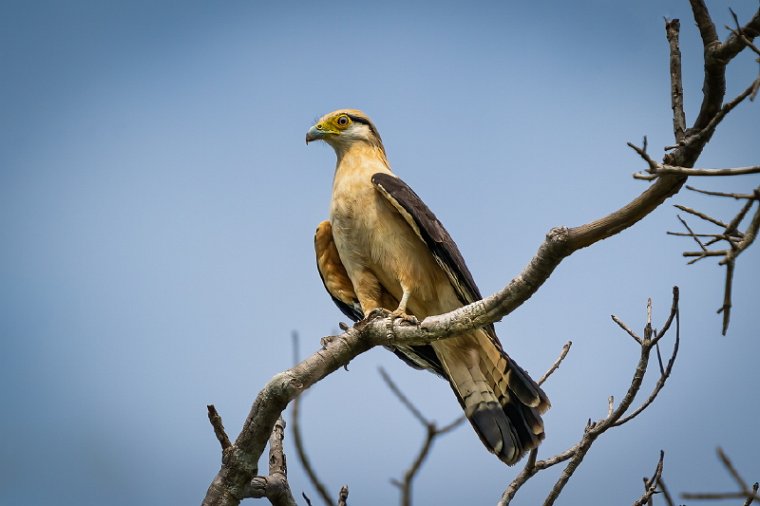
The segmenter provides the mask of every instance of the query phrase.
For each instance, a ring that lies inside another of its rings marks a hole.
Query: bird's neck
[[[358,177],[370,179],[373,174],[380,172],[387,173],[392,173],[383,149],[379,147],[368,143],[358,142],[340,150],[336,149],[337,161],[335,175],[335,184],[347,177]]]

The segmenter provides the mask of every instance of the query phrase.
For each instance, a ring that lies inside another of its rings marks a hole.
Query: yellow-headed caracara
[[[323,283],[336,304],[349,317],[357,322],[376,309],[390,310],[394,316],[414,320],[445,313],[481,299],[481,295],[456,245],[437,218],[408,185],[392,173],[378,130],[362,111],[346,109],[326,114],[306,133],[306,141],[323,140],[334,148],[337,157],[329,219],[319,224],[315,237],[317,264]],[[391,350],[411,366],[430,370],[448,380],[467,417],[485,446],[507,464],[512,465],[545,437],[541,415],[550,405],[545,393],[504,351],[492,324],[468,333],[422,346],[398,346]]]

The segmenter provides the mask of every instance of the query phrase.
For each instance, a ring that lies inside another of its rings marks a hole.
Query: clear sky
[[[317,2],[5,1],[0,4],[0,428],[0,503],[6,505],[199,504],[219,466],[220,451],[206,416],[206,404],[215,403],[231,436],[236,436],[256,394],[272,375],[292,365],[291,332],[301,334],[301,354],[313,352],[344,318],[324,292],[313,261],[313,228],[326,217],[335,157],[328,145],[304,145],[304,134],[317,116],[341,107],[361,108],[373,118],[383,137],[392,166],[430,205],[457,241],[483,293],[492,294],[522,269],[552,226],[581,224],[608,213],[647,187],[629,176],[644,165],[624,144],[648,136],[652,154],[672,143],[664,17],[681,17],[688,121],[695,117],[701,93],[701,46],[686,0],[623,2]],[[759,247],[744,254],[737,265],[731,333],[720,337],[723,270],[710,260],[687,267],[680,253],[693,245],[664,233],[679,228],[674,207],[666,205],[633,229],[568,258],[533,299],[496,326],[507,349],[533,376],[540,376],[570,338],[575,347],[545,388],[554,405],[545,418],[547,436],[540,457],[563,450],[577,441],[587,420],[605,415],[608,395],[622,398],[638,358],[637,346],[609,320],[614,313],[638,330],[643,326],[647,297],[653,297],[656,323],[666,318],[673,284],[682,287],[682,348],[672,378],[656,403],[635,422],[600,439],[563,495],[565,504],[630,504],[642,491],[641,477],[653,473],[660,448],[666,451],[664,476],[672,491],[731,490],[733,485],[713,454],[721,444],[750,482],[760,479],[757,436]],[[388,480],[401,475],[422,442],[423,430],[384,386],[376,369],[383,365],[427,416],[446,424],[461,412],[447,384],[378,348],[307,392],[303,406],[307,450],[332,491],[347,482],[354,505],[393,505],[398,493]],[[486,452],[468,425],[438,442],[415,487],[416,504],[494,504],[516,472]],[[729,116],[699,160],[703,168],[758,164],[758,104],[744,104]],[[730,219],[739,205],[684,193],[671,200]],[[747,54],[731,65],[729,95],[735,95],[755,78],[758,67]],[[758,3],[709,1],[722,37],[730,5],[746,20]],[[748,177],[692,183],[710,189],[749,191],[760,179]],[[518,504],[537,504],[559,470],[521,490]],[[290,477],[294,492],[316,497],[291,450]]]

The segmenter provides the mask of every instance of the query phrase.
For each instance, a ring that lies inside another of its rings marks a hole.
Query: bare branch
[[[655,177],[662,174],[678,174],[686,176],[721,176],[721,177],[753,174],[760,173],[760,165],[744,167],[730,168],[690,168],[680,167],[656,163],[655,169],[650,168],[646,174],[636,173],[632,176],[637,179],[651,180]]]
[[[568,341],[563,347],[561,352],[559,356],[552,365],[546,372],[539,380],[538,383],[539,386],[543,384],[549,377],[552,374],[557,370],[568,353],[572,345],[572,341]]]
[[[642,338],[640,337],[632,330],[621,320],[615,315],[611,315],[612,320],[633,338],[637,342],[640,344],[642,343]]]
[[[663,469],[664,451],[661,450],[659,459],[653,476],[649,479],[644,478],[645,488],[645,492],[638,500],[633,503],[633,506],[644,506],[650,503],[651,497],[655,494],[660,481]]]
[[[676,506],[672,496],[669,492],[661,475],[659,481],[658,479],[659,488],[662,493],[665,500],[667,506]]]
[[[703,252],[707,252],[707,249],[704,244],[700,241],[698,237],[689,226],[685,220],[679,215],[676,215],[678,219],[687,230],[689,234],[699,246]]]
[[[727,114],[748,97],[752,95],[758,85],[759,77],[749,85],[745,90],[732,100],[724,105],[713,115],[708,123],[700,130],[692,136],[687,139],[686,143],[695,143],[704,145],[711,136],[716,128]],[[725,76],[724,78],[724,94],[725,92]],[[722,71],[725,72],[725,66]]]
[[[674,207],[688,213],[700,218],[723,228],[727,228],[729,226],[721,221],[711,217],[705,214],[695,210],[679,204],[675,204]]]
[[[749,490],[749,487],[744,479],[740,476],[738,472],[729,458],[719,446],[716,450],[719,458],[728,472],[732,476],[739,486],[743,491]]]
[[[673,124],[674,136],[677,144],[681,143],[685,140],[686,124],[686,120],[683,105],[683,92],[681,62],[681,55],[679,44],[680,20],[675,19],[671,20],[666,20],[666,34],[670,49],[670,67],[671,99],[673,114]]]
[[[756,481],[750,489],[747,483],[740,475],[726,454],[721,448],[717,448],[717,453],[719,458],[726,469],[738,485],[739,491],[735,492],[711,493],[713,492],[703,493],[681,493],[682,499],[701,500],[742,499],[745,499],[745,506],[749,505],[754,501],[760,502],[760,497],[758,494],[758,484]]]
[[[725,60],[726,64],[747,46],[749,42],[760,34],[760,9],[758,9],[751,19],[743,27],[739,28],[739,22],[735,15],[733,16],[737,26],[737,30],[732,30],[731,34],[724,43],[719,46],[716,50],[716,57]],[[750,49],[757,52],[754,46]]]
[[[292,430],[294,445],[296,450],[296,454],[309,480],[326,506],[332,506],[333,502],[325,485],[317,475],[314,467],[312,466],[311,461],[306,452],[300,428],[300,410],[302,395],[298,395],[293,401],[292,406]],[[293,350],[293,359],[296,364],[300,361],[299,342],[299,337],[298,333],[292,332]]]
[[[660,366],[661,374],[654,388],[645,402],[628,415],[614,423],[615,426],[623,425],[637,416],[647,408],[655,399],[664,386],[672,371],[679,348],[680,340],[680,325],[678,305],[678,291],[676,286],[674,288],[673,306],[668,320],[661,331],[657,335],[655,343],[665,335],[671,324],[670,322],[675,318],[676,324],[676,332],[673,349],[671,356],[666,366],[663,368],[659,352],[659,347],[657,347],[658,360],[660,361]]]
[[[700,245],[701,251],[689,251],[682,253],[686,257],[695,257],[688,263],[690,264],[707,257],[723,257],[718,264],[726,266],[723,303],[718,312],[723,314],[722,335],[726,334],[729,327],[732,303],[731,299],[733,279],[737,257],[745,250],[752,245],[760,228],[760,204],[756,209],[751,221],[744,232],[737,229],[755,204],[760,201],[760,187],[756,187],[752,195],[745,195],[695,190],[701,193],[721,197],[729,197],[746,200],[741,209],[728,224],[693,209],[678,205],[676,207],[722,228],[722,232],[718,234],[695,234],[685,221],[678,217],[690,233],[685,235],[692,237]],[[707,247],[719,241],[724,241],[728,242],[728,248],[719,250],[708,250]],[[699,241],[698,236],[709,236],[713,238],[706,244]]]
[[[615,408],[611,397],[609,410],[606,417],[596,422],[589,421],[579,442],[567,450],[548,459],[536,461],[531,457],[523,470],[517,475],[504,491],[497,505],[504,506],[509,504],[523,484],[534,475],[543,470],[565,461],[569,461],[544,502],[544,506],[552,505],[559,496],[567,482],[574,473],[597,438],[609,429],[622,424],[631,419],[646,408],[658,394],[662,387],[656,387],[648,400],[639,408],[624,419],[641,386],[648,364],[651,351],[665,332],[663,331],[656,333],[651,329],[651,308],[648,303],[648,317],[644,335],[640,343],[640,357],[630,385],[620,404]],[[664,326],[665,331],[671,326],[670,322],[675,320],[676,324],[677,342],[680,332],[678,316],[678,288],[674,287],[671,315]],[[665,370],[669,376],[677,351],[676,343],[670,362]],[[664,372],[658,383],[664,383],[667,378]]]
[[[231,446],[230,440],[225,431],[221,417],[212,403],[211,405],[207,405],[208,415],[209,420],[214,430],[214,432],[221,446],[223,451]]]
[[[337,506],[347,506],[347,501],[349,493],[349,490],[347,485],[343,485],[340,490],[339,492],[339,496]]]
[[[735,23],[736,29],[726,26],[726,28],[730,30],[732,35],[740,40],[746,46],[751,50],[760,56],[760,49],[752,43],[751,39],[746,36],[743,29],[740,24],[738,18],[737,14],[733,11],[730,7],[729,10]]]
[[[422,414],[419,410],[403,393],[382,367],[380,367],[378,371],[388,387],[396,396],[400,401],[423,426],[428,426],[431,424]]]
[[[285,423],[281,416],[275,424],[269,440],[270,451],[269,456],[269,476],[255,476],[244,492],[244,497],[261,498],[266,497],[273,506],[297,506],[287,480],[287,468],[283,445]]]
[[[730,321],[732,302],[731,298],[732,296],[732,290],[733,278],[735,267],[735,262],[732,260],[725,264],[726,266],[726,274],[724,288],[724,298],[722,306],[717,311],[718,314],[723,313],[722,331],[722,335],[726,335]]]
[[[436,438],[451,431],[460,425],[466,420],[466,416],[461,416],[452,422],[440,429],[438,429],[435,423],[428,421],[420,411],[399,388],[383,368],[379,368],[380,374],[387,385],[402,403],[425,428],[426,434],[423,444],[409,468],[404,473],[402,480],[398,480],[392,479],[391,482],[399,488],[401,492],[401,502],[402,506],[411,506],[412,502],[412,489],[414,480],[431,450],[434,442]]]
[[[713,191],[698,189],[689,185],[687,185],[685,186],[688,190],[703,194],[713,196],[728,197],[733,198],[738,200],[741,199],[758,200],[757,196],[753,194],[749,194],[729,193]]]

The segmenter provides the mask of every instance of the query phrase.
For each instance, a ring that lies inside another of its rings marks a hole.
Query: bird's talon
[[[419,324],[419,320],[413,315],[408,314],[404,311],[398,309],[390,313],[390,317],[394,320],[398,319],[402,321],[402,324],[406,324],[416,326]]]
[[[391,312],[385,308],[379,307],[374,309],[373,309],[365,316],[364,321],[368,321],[375,318],[379,317],[386,318],[391,316]]]

